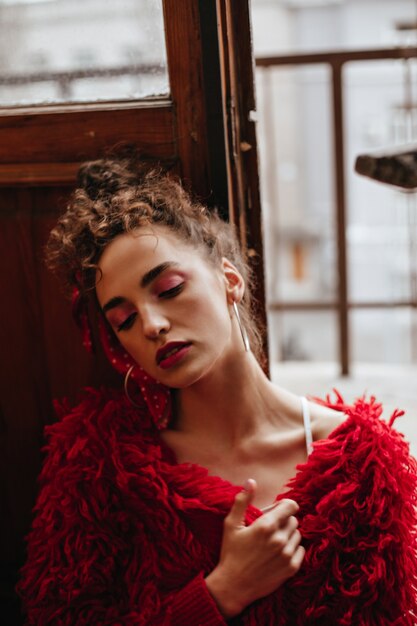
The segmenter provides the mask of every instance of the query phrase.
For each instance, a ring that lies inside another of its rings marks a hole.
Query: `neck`
[[[237,441],[250,435],[264,425],[271,422],[274,412],[274,388],[251,352],[231,358],[226,362],[213,368],[212,372],[191,386],[176,392],[174,429],[197,437],[202,441],[217,441],[220,446],[232,446]]]

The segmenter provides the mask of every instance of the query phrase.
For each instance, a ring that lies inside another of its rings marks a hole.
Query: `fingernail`
[[[254,480],[250,478],[245,481],[244,486],[245,491],[251,491],[253,488],[254,484]]]

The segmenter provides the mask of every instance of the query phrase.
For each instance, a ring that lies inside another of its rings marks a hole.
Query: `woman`
[[[339,396],[333,404],[306,401],[272,384],[262,371],[259,334],[252,321],[248,274],[231,227],[191,199],[175,181],[151,171],[145,174],[134,160],[92,162],[81,169],[80,185],[50,238],[48,259],[74,289],[74,310],[87,346],[91,345],[88,311],[95,307],[103,346],[114,367],[125,374],[125,394],[112,390],[90,391],[76,409],[62,408],[62,420],[48,429],[49,440],[33,528],[28,539],[28,557],[19,587],[31,625],[180,625],[184,626],[345,624],[365,625],[414,624],[417,614],[415,512],[416,467],[401,436],[379,418],[381,407],[373,400],[346,407]]]

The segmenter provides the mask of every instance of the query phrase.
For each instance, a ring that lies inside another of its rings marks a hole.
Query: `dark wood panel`
[[[202,46],[199,9],[197,0],[164,0],[164,15],[171,96],[175,106],[175,113],[178,154],[181,165],[181,174],[184,184],[204,199],[208,198],[211,193],[206,116],[202,54]]]
[[[176,149],[173,126],[172,106],[168,103],[160,106],[137,105],[122,109],[103,108],[98,110],[70,110],[60,112],[44,110],[34,110],[23,115],[18,109],[12,114],[0,116],[0,164],[33,163],[60,163],[77,162],[98,157],[104,151],[122,141],[132,143],[145,152],[161,158],[173,158],[176,154]]]
[[[4,261],[0,266],[0,289],[3,297],[0,330],[0,344],[2,348],[0,367],[1,440],[7,439],[7,453],[0,461],[6,460],[3,473],[10,488],[6,491],[12,499],[8,504],[21,522],[12,524],[18,534],[28,520],[28,504],[34,496],[34,477],[38,471],[39,447],[43,439],[43,427],[55,419],[52,405],[55,398],[68,397],[73,403],[84,386],[98,384],[120,384],[120,380],[108,364],[100,351],[94,356],[89,355],[83,348],[79,331],[71,315],[71,305],[62,287],[44,264],[44,247],[49,233],[66,201],[69,189],[37,190],[3,190],[0,194],[0,243]],[[9,542],[4,549],[12,549]],[[0,532],[0,542],[4,538]]]
[[[16,164],[0,164],[0,186],[23,185],[31,186],[60,185],[64,183],[74,183],[80,163],[18,163]]]
[[[46,372],[49,382],[50,400],[67,397],[71,402],[75,401],[83,387],[90,385],[120,384],[120,379],[107,362],[101,351],[99,342],[96,342],[96,355],[89,355],[83,347],[80,332],[72,317],[70,297],[58,280],[46,267],[44,261],[44,248],[50,232],[59,215],[63,211],[71,188],[60,188],[58,189],[41,189],[31,190],[34,201],[33,228],[33,242],[37,264],[40,306],[44,340],[43,345]]]
[[[39,291],[38,295],[41,309],[41,322],[43,337],[43,347],[46,373],[48,377],[50,392],[50,399],[68,397],[74,399],[78,390],[89,381],[89,376],[92,366],[91,359],[82,347],[80,334],[72,318],[70,302],[58,280],[47,268],[44,261],[44,249],[49,233],[63,209],[70,191],[69,189],[60,188],[55,190],[47,189],[31,190],[35,208],[33,219],[33,244],[37,261],[37,278],[39,286]]]
[[[31,241],[31,200],[27,193],[4,190],[0,193],[0,244],[2,252],[2,262],[0,266],[0,291],[2,295],[0,338],[2,354],[0,365],[0,397],[2,424],[0,439],[1,512],[0,521],[1,587],[2,607],[11,612],[15,604],[13,589],[18,567],[22,563],[24,551],[22,538],[28,529],[36,490],[36,479],[40,466],[40,449],[43,425],[48,413],[47,402],[48,383],[44,375],[42,352],[42,334],[37,296],[37,285],[35,263]]]
[[[227,147],[229,171],[230,218],[235,224],[242,244],[254,275],[254,296],[256,303],[256,314],[260,327],[264,329],[263,338],[263,349],[266,357],[264,367],[268,373],[268,343],[265,298],[265,283],[263,259],[263,244],[260,193],[259,186],[257,144],[255,123],[256,117],[256,104],[255,99],[250,14],[248,2],[218,0],[220,40],[224,86],[224,105],[227,135]]]
[[[44,261],[44,247],[50,231],[64,207],[70,191],[69,187],[49,189],[0,189],[0,248],[3,252],[0,267],[0,291],[2,298],[0,333],[1,357],[0,364],[0,511],[0,599],[3,607],[17,615],[18,611],[17,600],[13,592],[19,567],[24,561],[24,537],[29,528],[32,508],[37,494],[37,477],[41,464],[41,449],[44,443],[44,426],[56,419],[53,408],[53,399],[67,398],[74,404],[85,386],[121,385],[120,378],[106,361],[101,351],[92,357],[83,348],[79,331],[71,315],[71,305],[62,287],[46,267]],[[13,617],[8,624],[18,624],[18,617]]]
[[[36,163],[0,164],[0,187],[9,187],[12,185],[16,187],[51,187],[56,186],[60,187],[64,184],[74,185],[76,178],[77,172],[82,162],[77,163]],[[180,165],[177,160],[167,159],[156,157],[157,162],[167,166],[167,170],[176,176],[180,176]]]
[[[256,313],[260,326],[264,329],[263,336],[263,346],[266,357],[265,370],[269,373],[268,348],[268,338],[266,304],[264,259],[264,249],[262,227],[262,212],[259,183],[258,164],[258,156],[256,132],[256,110],[254,64],[252,45],[250,6],[247,2],[241,3],[235,0],[232,4],[233,21],[235,36],[235,53],[239,103],[240,129],[239,145],[241,158],[242,175],[245,199],[244,204],[245,219],[247,231],[246,241],[249,261],[256,279],[254,295],[257,303]]]

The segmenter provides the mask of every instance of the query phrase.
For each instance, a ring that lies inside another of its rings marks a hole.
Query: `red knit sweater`
[[[177,464],[143,411],[141,415],[118,392],[90,391],[82,403],[47,431],[49,440],[32,530],[28,538],[28,557],[19,586],[27,611],[29,624],[79,626],[226,626],[205,586],[204,577],[216,566],[221,542],[223,520],[240,488],[210,474],[199,465]],[[380,418],[381,408],[372,397],[369,403],[359,400],[348,408],[339,397],[330,406],[345,411],[349,417],[327,439],[315,443],[313,452],[291,481],[286,496],[295,499],[300,506],[298,517],[306,554],[301,570],[274,593],[254,603],[228,624],[259,626],[310,625],[331,626],[411,625],[417,623],[416,496],[416,466],[402,437]],[[252,505],[247,512],[248,525],[262,514]]]

